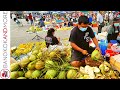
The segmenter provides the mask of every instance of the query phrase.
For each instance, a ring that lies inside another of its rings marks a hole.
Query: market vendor
[[[74,27],[71,32],[69,40],[72,47],[72,56],[71,65],[77,67],[78,67],[84,64],[84,62],[82,62],[82,59],[86,57],[86,55],[91,54],[92,52],[95,48],[90,48],[89,45],[89,43],[91,37],[95,45],[97,50],[101,51],[100,50],[98,43],[98,42],[91,27],[89,27],[89,20],[87,16],[80,16],[78,20],[78,26]]]
[[[118,18],[114,18],[113,20],[113,24],[108,28],[108,32],[107,39],[109,43],[110,41],[111,40],[118,40],[119,42],[119,38],[120,28],[120,23]]]
[[[52,28],[50,28],[47,33],[47,37],[46,35],[45,40],[47,49],[50,45],[56,45],[60,44],[60,38],[58,38],[54,36],[55,32],[56,31]]]

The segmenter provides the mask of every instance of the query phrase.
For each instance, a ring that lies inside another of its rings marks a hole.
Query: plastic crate
[[[114,44],[118,43],[117,40],[110,40],[110,43]]]

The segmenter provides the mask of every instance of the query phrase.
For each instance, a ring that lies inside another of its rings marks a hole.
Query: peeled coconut
[[[36,56],[35,55],[31,55],[29,58],[30,61],[32,61],[36,60]]]
[[[26,67],[27,65],[30,61],[28,58],[24,58],[26,59],[21,60],[19,64],[21,67],[22,68]]]
[[[94,50],[91,55],[92,60],[99,60],[101,57],[101,55],[99,51],[98,50]]]
[[[31,77],[34,79],[38,78],[40,76],[41,72],[40,70],[36,70],[32,73]]]
[[[37,63],[36,61],[35,67],[38,71],[39,70],[43,68],[44,68],[44,62],[42,61],[38,61]]]
[[[66,72],[65,71],[61,71],[58,76],[58,79],[66,79]]]
[[[90,79],[89,75],[84,75],[83,79]]]
[[[23,77],[24,76],[24,72],[22,71],[18,71],[18,73],[19,77]]]
[[[67,79],[74,79],[77,74],[77,71],[73,69],[70,69],[67,73]]]
[[[20,67],[18,63],[14,63],[10,65],[10,71],[12,72],[13,71],[17,71]]]
[[[102,64],[99,66],[99,70],[100,69],[102,74],[104,75],[105,73],[105,68],[104,64]]]
[[[57,72],[56,70],[51,69],[47,71],[44,77],[46,79],[52,79],[56,76]]]
[[[36,61],[33,61],[29,63],[27,67],[29,70],[34,70],[35,68]]]
[[[37,55],[39,52],[39,50],[34,50],[32,53],[32,55]]]
[[[31,78],[31,77],[33,70],[28,70],[25,74],[26,79],[27,78]]]
[[[18,77],[20,78],[16,78],[19,79],[28,79],[25,77]]]
[[[15,79],[19,77],[19,75],[17,71],[12,71],[14,72],[10,72],[10,79]]]

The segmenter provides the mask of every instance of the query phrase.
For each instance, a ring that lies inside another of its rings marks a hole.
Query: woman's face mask
[[[114,23],[115,28],[116,27],[119,26],[119,23]]]

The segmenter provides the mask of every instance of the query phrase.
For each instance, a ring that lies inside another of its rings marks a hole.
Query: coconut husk
[[[102,59],[101,59],[97,61],[91,59],[91,56],[89,56],[85,58],[85,64],[93,67],[93,66],[97,66],[98,67],[102,64],[104,60]]]

